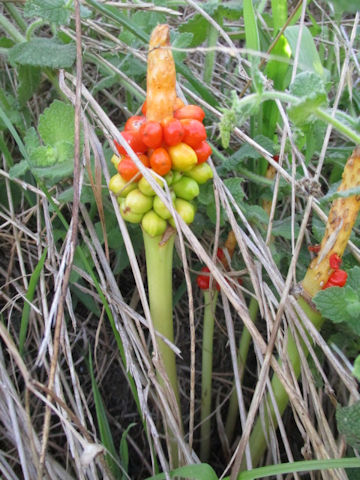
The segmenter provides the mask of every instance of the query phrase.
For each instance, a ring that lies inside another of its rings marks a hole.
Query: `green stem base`
[[[203,332],[202,355],[202,369],[201,392],[201,433],[200,456],[202,462],[206,462],[208,460],[210,452],[211,428],[211,418],[210,420],[211,408],[212,380],[213,346],[213,337],[215,317],[215,312],[218,295],[217,291],[206,290],[204,293],[204,319]]]
[[[268,437],[268,432],[265,433],[263,429],[263,421],[258,417],[250,437],[250,448],[252,456],[252,463],[254,468],[257,466],[265,451],[267,446],[266,437]],[[281,417],[288,404],[288,396],[278,377],[274,375],[271,384],[277,406]],[[287,353],[295,375],[298,379],[301,369],[301,361],[296,342],[289,332],[288,338]],[[313,309],[304,298],[300,297],[297,301],[317,330],[321,330],[324,320],[320,313]],[[272,402],[269,395],[267,395],[267,402],[269,406],[269,413],[265,415],[265,426],[273,425],[276,429],[278,424]],[[303,341],[300,339],[300,347],[306,357],[308,354],[308,350]],[[246,467],[244,460],[239,471],[244,471]],[[269,419],[270,414],[271,420]]]

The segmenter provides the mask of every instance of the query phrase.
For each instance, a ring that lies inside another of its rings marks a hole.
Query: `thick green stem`
[[[231,442],[239,414],[237,393],[235,387],[235,383],[234,381],[233,390],[230,399],[229,406],[225,426],[225,432],[229,443]],[[240,339],[237,360],[239,368],[240,382],[242,379],[244,374],[247,357],[251,340],[251,336],[247,328],[244,328]],[[256,299],[252,297],[250,301],[249,308],[250,317],[253,322],[255,322],[258,312],[258,303]]]
[[[25,41],[24,37],[15,27],[4,15],[0,14],[0,27],[8,34],[10,38],[12,38],[15,42],[20,43]]]
[[[252,466],[256,467],[264,453],[267,446],[266,438],[269,432],[264,432],[262,419],[259,416],[250,437],[250,448],[252,456]],[[288,404],[288,396],[278,377],[274,375],[271,384],[278,410],[281,417]],[[287,352],[290,363],[297,378],[300,375],[301,359],[299,354],[298,347],[292,335],[289,333],[288,337]],[[313,309],[304,298],[300,297],[298,301],[299,304],[313,324],[317,330],[320,330],[324,320],[320,313]],[[269,406],[269,411],[265,411],[265,415],[264,424],[268,427],[271,423],[275,429],[278,425],[274,409],[269,394],[267,396],[267,403]],[[308,352],[304,342],[300,340],[300,347],[306,357]],[[244,461],[239,471],[247,469]]]
[[[149,298],[150,310],[154,329],[165,337],[171,342],[174,342],[173,319],[172,290],[172,273],[173,251],[175,234],[171,235],[166,243],[162,243],[162,236],[152,237],[143,231],[145,249]],[[173,350],[161,339],[157,337],[157,345],[167,376],[178,403],[179,405],[179,395],[175,356]]]
[[[210,420],[211,408],[212,380],[213,346],[213,336],[216,304],[218,296],[218,292],[211,290],[204,290],[204,317],[203,332],[202,355],[202,369],[201,392],[201,438],[200,457],[203,462],[207,462],[210,452],[211,428],[211,418]]]

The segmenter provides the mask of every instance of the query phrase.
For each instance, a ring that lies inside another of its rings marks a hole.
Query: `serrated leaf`
[[[30,157],[31,166],[36,167],[46,167],[54,165],[56,162],[56,158],[57,158],[55,149],[52,146],[48,145],[46,146],[41,146],[33,150]]]
[[[187,32],[192,34],[193,36],[191,43],[188,47],[194,47],[199,45],[203,43],[207,39],[208,31],[208,27],[209,25],[206,19],[200,14],[196,14],[191,18],[180,26],[179,29],[180,32],[185,33]]]
[[[32,167],[31,169],[37,177],[44,179],[49,186],[53,185],[57,183],[65,178],[72,176],[73,172],[73,162],[65,162],[63,163],[57,163],[52,166],[48,167]]]
[[[329,319],[335,323],[340,323],[344,321],[344,312],[345,300],[346,294],[345,287],[331,287],[317,293],[313,299],[316,306],[323,316]]]
[[[351,196],[359,195],[360,193],[360,187],[355,187],[342,191],[330,192],[327,194],[321,199],[321,203],[331,202],[332,201],[337,198],[347,198]]]
[[[338,407],[336,411],[336,415],[337,425],[338,429],[341,434],[345,435],[347,443],[352,447],[358,449],[360,448],[360,400],[352,405],[347,407]]]
[[[220,131],[220,135],[223,148],[228,148],[229,146],[231,134],[236,125],[236,119],[235,112],[232,110],[224,110],[221,118],[219,126]]]
[[[289,89],[291,94],[299,99],[299,100],[290,107],[288,111],[291,119],[295,124],[301,126],[312,120],[312,114],[316,108],[327,104],[327,96],[323,81],[317,74],[310,72],[300,72],[295,78]]]
[[[28,162],[24,159],[25,160],[22,160],[18,163],[14,164],[9,170],[9,176],[12,178],[18,178],[22,176],[26,173],[29,168],[29,166]]]
[[[249,205],[251,206],[246,206],[246,214],[247,220],[254,223],[267,224],[268,224],[269,221],[269,217],[266,211],[261,207],[257,205]]]
[[[325,71],[321,63],[320,57],[317,51],[315,43],[310,31],[306,26],[302,26],[302,28],[298,25],[286,27],[284,34],[288,41],[291,49],[292,55],[295,55],[299,35],[301,31],[300,51],[299,51],[298,66],[299,70],[312,72],[317,74],[323,79],[325,75]]]
[[[76,47],[74,43],[66,44],[62,44],[53,39],[45,38],[35,38],[29,41],[17,44],[9,50],[9,58],[10,62],[16,64],[55,68],[70,68],[74,63],[76,56]]]
[[[67,23],[69,19],[70,15],[70,11],[66,7],[65,0],[27,0],[24,9],[24,17],[40,17],[45,20],[51,23],[54,23],[58,25],[62,25]]]
[[[291,228],[292,230],[292,222],[291,217],[289,217],[282,220],[274,221],[272,231],[271,231],[274,236],[280,236],[286,239],[290,240],[292,237]],[[294,224],[294,232],[296,238],[298,234],[300,229],[298,224],[296,221]]]
[[[242,186],[242,179],[240,178],[236,178],[232,177],[234,178],[229,178],[224,180],[224,185],[228,188],[234,199],[236,203],[240,204],[243,199],[245,194],[244,193]]]
[[[59,141],[61,142],[57,142],[54,146],[56,153],[56,159],[58,163],[62,163],[71,160],[73,160],[74,156],[74,144],[69,142],[63,141]]]
[[[352,318],[356,319],[360,319],[360,301],[356,301],[346,305],[345,308],[347,312]]]
[[[74,143],[74,108],[70,105],[55,99],[54,101],[40,116],[38,126],[39,133],[44,143],[50,145],[54,145],[59,142],[65,142]]]
[[[27,65],[22,65],[18,68],[19,82],[19,86],[17,90],[18,98],[20,104],[23,105],[30,99],[37,89],[40,83],[41,77],[41,70],[40,68]]]
[[[34,127],[30,127],[26,132],[24,139],[24,142],[27,153],[30,155],[34,150],[40,146],[40,141],[36,131]]]

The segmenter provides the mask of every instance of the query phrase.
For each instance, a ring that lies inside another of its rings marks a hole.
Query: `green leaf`
[[[357,12],[359,8],[359,4],[358,0],[332,0],[332,4],[334,5],[337,12],[342,14],[347,13],[355,13]]]
[[[351,196],[359,195],[360,193],[360,187],[355,187],[342,191],[330,192],[327,194],[321,199],[321,204],[325,203],[330,202],[337,198],[347,198]]]
[[[60,68],[70,68],[74,63],[76,56],[76,47],[74,43],[62,44],[53,39],[45,38],[35,38],[29,41],[17,44],[9,50],[9,58],[10,62],[15,64],[48,67],[57,69]]]
[[[126,429],[123,433],[121,437],[119,452],[120,454],[120,459],[122,467],[125,472],[128,472],[129,457],[127,440],[127,436],[131,428],[137,424],[135,423],[131,423]]]
[[[34,127],[30,127],[26,132],[24,139],[25,147],[28,154],[31,155],[32,152],[41,145],[40,142],[38,135]]]
[[[279,236],[289,240],[293,237],[292,236],[291,232],[292,224],[291,217],[288,217],[282,220],[278,220],[273,222],[272,234],[275,236]],[[294,227],[294,232],[296,238],[297,236],[300,228],[297,222],[295,222]]]
[[[192,40],[190,45],[187,46],[194,47],[199,45],[203,43],[207,39],[208,31],[208,22],[201,14],[197,14],[185,22],[179,27],[179,31],[183,33],[189,33],[193,35]]]
[[[63,163],[69,160],[73,160],[74,156],[74,144],[69,142],[64,141],[60,141],[55,144],[54,147],[56,154],[56,161],[60,163]]]
[[[218,480],[218,477],[213,469],[210,465],[206,464],[196,464],[192,465],[189,465],[172,470],[169,474],[171,478],[177,477],[181,478],[185,478],[193,480]],[[146,480],[162,480],[166,478],[165,473],[161,473],[154,476],[146,478]]]
[[[299,99],[298,102],[294,104],[288,109],[291,120],[297,125],[301,126],[312,120],[312,115],[315,109],[320,106],[327,104],[327,96],[323,81],[317,74],[309,72],[301,72],[296,76],[289,89],[291,94]]]
[[[62,25],[67,23],[69,19],[70,15],[70,11],[66,7],[65,0],[27,0],[24,9],[24,17],[40,17],[45,20],[51,23],[54,23],[58,25]]]
[[[184,52],[176,51],[176,48],[186,48],[190,47],[191,43],[192,43],[193,35],[192,33],[183,33],[175,35],[171,42],[172,47],[174,47],[173,54],[175,61],[180,62],[184,61],[186,57],[186,52]]]
[[[320,57],[318,53],[312,36],[310,30],[306,26],[302,26],[301,38],[298,63],[298,68],[302,71],[307,71],[312,72],[324,79],[326,72],[321,63]],[[300,26],[297,25],[286,27],[284,34],[288,41],[292,52],[292,56],[294,57],[300,31]]]
[[[245,195],[245,194],[242,187],[242,183],[243,179],[241,178],[234,177],[223,180],[225,185],[229,190],[232,195],[233,196],[236,203],[240,204],[243,199]]]
[[[230,109],[224,111],[219,125],[220,133],[221,140],[223,148],[229,148],[231,134],[236,125],[236,116],[234,111]]]
[[[27,161],[25,160],[26,159],[22,160],[18,163],[14,164],[9,170],[9,176],[12,178],[18,178],[24,176],[24,175],[27,171],[29,169],[29,165]]]
[[[347,285],[351,287],[352,287],[356,292],[359,287],[360,283],[360,268],[359,266],[355,266],[348,272]]]
[[[255,51],[259,51],[260,49],[259,32],[258,34],[257,22],[254,8],[252,0],[243,0],[243,10],[245,30],[246,48]]]
[[[74,108],[69,104],[64,103],[58,100],[55,100],[40,116],[38,126],[38,130],[44,143],[53,146],[59,142],[65,142],[74,143]]]
[[[345,287],[331,287],[317,293],[313,299],[316,306],[323,316],[329,319],[335,323],[341,323],[344,319],[344,310],[346,293],[345,292]]]
[[[56,162],[56,151],[54,147],[49,145],[45,146],[41,146],[37,148],[31,153],[30,158],[31,165],[35,167],[46,167],[54,165]]]
[[[352,405],[347,407],[338,407],[336,411],[336,415],[337,425],[338,429],[341,434],[345,435],[347,443],[352,447],[358,449],[360,448],[360,400]]]
[[[246,208],[245,206],[247,220],[252,223],[259,224],[265,224],[267,225],[269,221],[269,217],[266,211],[261,207],[257,205],[246,205]]]
[[[17,90],[18,97],[19,103],[23,106],[30,99],[37,89],[40,83],[41,77],[41,72],[40,68],[27,65],[22,65],[18,68],[19,82],[19,86]]]

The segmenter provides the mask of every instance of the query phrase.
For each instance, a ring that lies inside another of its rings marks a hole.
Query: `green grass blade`
[[[119,461],[115,448],[103,401],[95,378],[92,361],[91,353],[89,351],[89,369],[90,373],[96,413],[100,435],[101,441],[104,446],[109,453],[105,455],[106,461],[111,471],[115,478],[120,479],[122,476],[119,466],[115,460]]]
[[[255,12],[252,0],[244,0],[243,5],[243,11],[245,28],[246,48],[250,50],[256,51],[260,51],[260,46],[259,35],[256,18]]]
[[[352,458],[329,459],[321,460],[312,460],[286,463],[258,468],[240,473],[236,480],[252,480],[265,477],[297,472],[308,472],[318,470],[325,470],[339,468],[360,468],[360,458]]]
[[[23,308],[21,322],[20,326],[19,341],[19,352],[22,357],[24,353],[24,347],[26,339],[29,321],[30,311],[30,303],[32,302],[38,282],[40,274],[43,268],[47,253],[47,247],[43,253],[40,259],[31,276],[29,284],[28,290],[25,297],[26,300]]]

